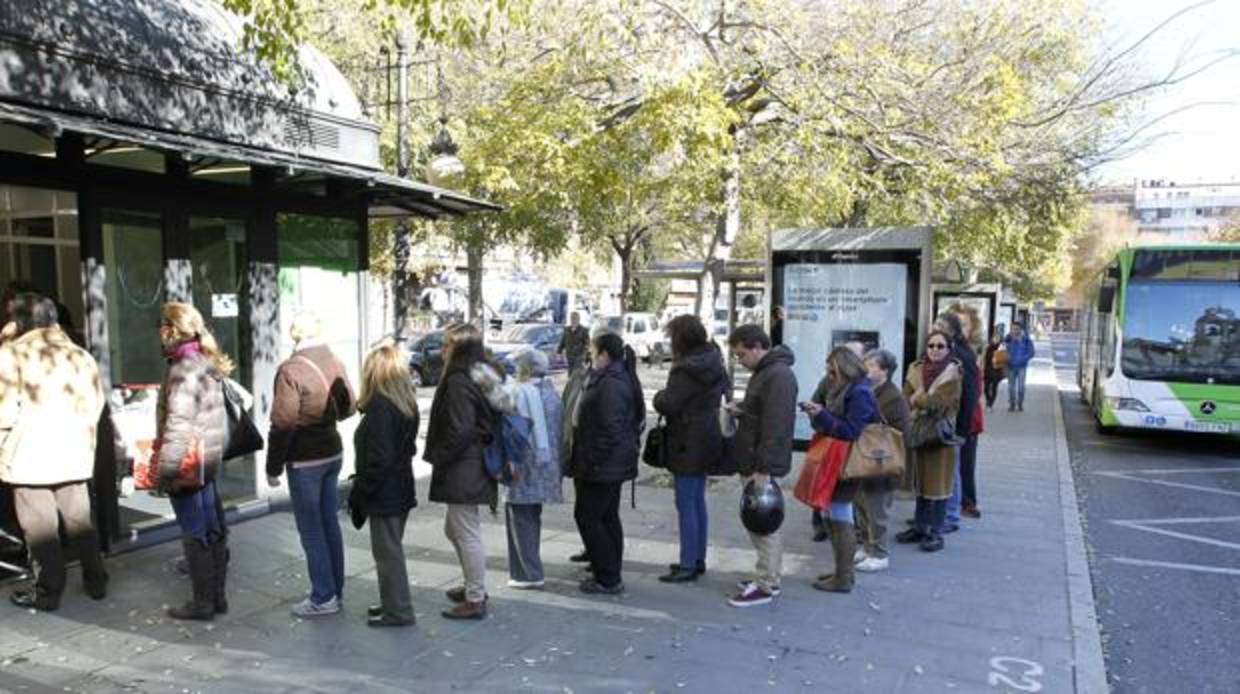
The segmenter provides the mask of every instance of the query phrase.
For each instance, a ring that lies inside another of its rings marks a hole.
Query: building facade
[[[126,482],[139,441],[154,436],[154,404],[164,369],[157,333],[161,303],[173,300],[194,303],[238,366],[237,379],[255,394],[255,417],[266,430],[275,368],[291,351],[286,329],[296,311],[313,310],[324,316],[325,337],[356,379],[369,339],[367,296],[368,223],[374,218],[404,216],[437,217],[493,209],[490,203],[383,172],[379,154],[379,128],[365,118],[357,97],[330,61],[307,46],[299,54],[305,82],[294,90],[276,81],[258,61],[241,50],[241,22],[208,0],[8,0],[0,5],[0,283],[9,287],[32,286],[63,304],[78,336],[99,361],[110,405],[93,486],[101,529],[114,544],[167,532],[171,513],[167,500],[130,492]],[[259,459],[227,464],[219,485],[230,509],[263,513],[270,499]]]

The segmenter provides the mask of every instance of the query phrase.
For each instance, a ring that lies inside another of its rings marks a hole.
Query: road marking
[[[1127,565],[1157,568],[1167,568],[1193,572],[1240,576],[1240,569],[1208,565],[1191,564],[1138,559],[1125,557],[1116,557],[1112,556],[1106,558],[1110,561]]]
[[[1236,550],[1240,550],[1240,544],[1216,539],[1204,536],[1195,535],[1148,526],[1139,521],[1124,521],[1112,520],[1111,523],[1119,526],[1197,543]]]
[[[1235,467],[1214,467],[1192,468],[1176,468],[1144,469],[1116,471],[1096,471],[1091,474],[1110,476],[1141,475],[1149,474],[1149,475],[1210,473],[1240,473],[1240,466]]]
[[[1115,478],[1152,484],[1176,488],[1187,489],[1230,496],[1240,497],[1240,492],[1199,485],[1166,481],[1167,480],[1147,479],[1122,473],[1103,472],[1093,473],[1095,474]]]
[[[1116,520],[1111,522],[1117,523],[1149,525],[1165,525],[1204,523],[1220,523],[1240,521],[1240,516],[1221,516],[1217,517],[1192,517],[1170,518]]]
[[[1038,662],[1011,656],[997,656],[988,661],[992,670],[988,674],[988,684],[993,687],[1005,686],[1018,691],[1035,693],[1041,691],[1042,683],[1038,680],[1045,672],[1044,667]],[[1019,666],[1020,672],[1015,674],[1007,665]],[[1013,680],[1009,675],[1018,677],[1019,681]]]

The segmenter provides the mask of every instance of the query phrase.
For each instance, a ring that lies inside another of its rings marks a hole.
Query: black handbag
[[[642,454],[642,461],[650,467],[661,469],[667,469],[667,448],[666,435],[667,429],[662,417],[660,416],[655,427],[648,432]]]
[[[244,456],[263,449],[264,441],[250,413],[245,410],[243,398],[226,378],[222,382],[227,423],[227,439],[222,459],[228,460]]]
[[[923,448],[929,446],[960,446],[963,442],[956,434],[954,421],[946,417],[935,417],[926,413],[922,413],[914,418],[905,437],[906,448],[912,449]]]

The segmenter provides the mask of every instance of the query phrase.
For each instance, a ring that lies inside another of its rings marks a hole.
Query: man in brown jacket
[[[93,474],[97,424],[105,404],[97,364],[88,352],[76,346],[58,326],[57,310],[53,301],[27,292],[13,299],[13,330],[17,336],[0,347],[0,471],[0,481],[12,486],[17,519],[24,534],[36,576],[33,588],[21,589],[11,595],[12,602],[21,607],[49,611],[57,609],[66,583],[66,573],[60,538],[60,517],[72,547],[81,561],[87,594],[98,600],[106,596],[107,576],[101,557],[97,532],[92,524],[87,482]]]
[[[320,322],[313,314],[301,313],[295,317],[290,332],[295,345],[293,354],[279,367],[275,378],[266,470],[270,487],[278,486],[280,474],[287,469],[290,495],[299,536],[306,556],[311,586],[310,595],[291,609],[296,616],[309,617],[339,612],[344,580],[343,542],[338,519],[338,479],[341,470],[343,447],[336,423],[354,415],[355,397],[344,366],[320,338]]]

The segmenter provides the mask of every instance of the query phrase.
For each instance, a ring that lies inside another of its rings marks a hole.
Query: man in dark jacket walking
[[[1027,367],[1035,355],[1035,348],[1032,340],[1020,323],[1013,323],[1009,335],[1003,340],[1009,355],[1008,374],[1009,411],[1023,411]]]
[[[797,382],[791,368],[795,360],[792,351],[782,346],[772,347],[770,339],[758,325],[744,325],[735,329],[729,337],[729,346],[736,359],[752,373],[743,401],[739,404],[730,404],[729,409],[738,419],[736,439],[736,455],[740,476],[764,485],[769,477],[781,478],[790,472],[796,412]],[[737,608],[769,603],[780,591],[782,556],[780,537],[777,532],[766,535],[749,534],[757,553],[755,581],[746,583],[740,592],[728,601]]]
[[[589,332],[585,327],[580,325],[580,314],[574,311],[570,315],[570,325],[565,328],[556,352],[565,356],[568,363],[568,371],[570,376],[577,372],[578,368],[587,363],[587,355],[590,340]]]

